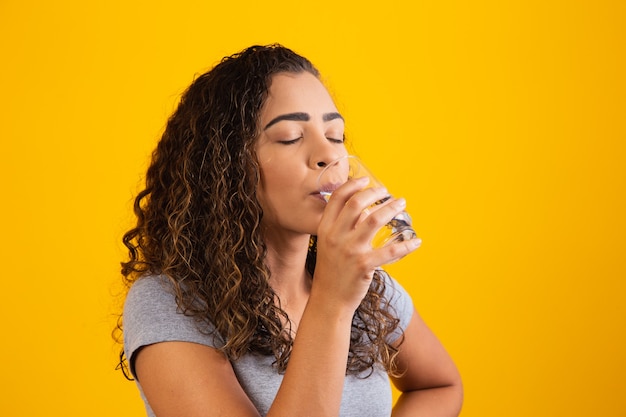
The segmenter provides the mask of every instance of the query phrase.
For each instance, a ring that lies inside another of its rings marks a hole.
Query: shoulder
[[[173,286],[166,277],[159,275],[148,275],[140,278],[131,285],[124,304],[124,327],[135,324],[134,320],[156,316],[162,318],[175,314],[178,310]]]
[[[173,298],[172,286],[164,276],[158,275],[148,275],[140,278],[132,284],[127,295],[124,308],[125,310],[136,308],[146,308],[154,303],[147,302],[147,299],[154,298],[158,301],[166,301],[170,298]]]
[[[164,276],[153,275],[140,278],[130,288],[125,301],[123,317],[124,350],[132,365],[134,353],[143,347],[152,344],[168,341],[184,341],[197,343],[218,348],[224,345],[211,325],[184,314],[178,307],[172,285]]]

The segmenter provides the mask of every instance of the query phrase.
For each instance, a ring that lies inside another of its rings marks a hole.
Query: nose
[[[317,140],[311,156],[311,164],[313,167],[318,169],[326,167],[328,164],[346,154],[345,148],[339,144],[330,142],[325,136],[319,140]]]
[[[335,145],[335,149],[328,149],[323,152],[318,152],[314,157],[312,162],[316,168],[323,168],[333,161],[339,158],[343,155],[338,149],[337,145]]]

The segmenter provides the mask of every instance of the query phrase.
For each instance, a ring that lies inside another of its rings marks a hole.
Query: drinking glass
[[[352,178],[369,177],[369,182],[366,188],[377,187],[384,187],[381,183],[362,162],[358,157],[351,155],[347,155],[336,160],[328,164],[319,175],[318,180],[318,188],[322,196],[328,201],[334,190],[347,181]],[[377,232],[372,241],[372,246],[376,248],[382,247],[395,242],[399,242],[417,238],[416,234],[412,227],[412,221],[410,216],[405,210],[398,214],[388,223]],[[376,206],[380,205],[391,198],[391,194],[375,203],[364,211],[365,216],[376,210]]]

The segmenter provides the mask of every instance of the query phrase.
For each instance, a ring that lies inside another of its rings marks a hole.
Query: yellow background
[[[517,416],[625,416],[626,222],[626,87],[625,42],[626,2],[615,0],[519,0],[346,2],[326,0],[312,2],[110,1],[0,1],[0,141],[1,214],[2,228],[0,309],[2,344],[0,416],[139,416],[144,412],[136,388],[115,371],[117,347],[110,338],[119,287],[120,236],[131,223],[130,208],[151,151],[179,95],[197,73],[210,68],[219,58],[254,43],[281,42],[310,58],[320,68],[346,119],[355,150],[396,194],[405,196],[424,247],[389,269],[411,291],[419,310],[455,358],[465,382],[464,417]]]

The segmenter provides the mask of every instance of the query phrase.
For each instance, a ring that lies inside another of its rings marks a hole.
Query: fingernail
[[[415,238],[410,240],[409,242],[412,248],[415,249],[419,248],[420,247],[422,242],[421,238],[417,237]]]
[[[396,205],[397,203],[398,207],[405,208],[406,206],[406,200],[403,198],[401,197],[396,200]]]

